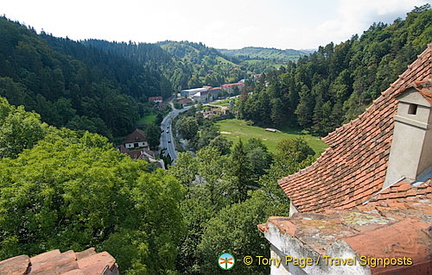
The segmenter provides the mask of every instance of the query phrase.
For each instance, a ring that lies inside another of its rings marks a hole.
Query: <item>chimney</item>
[[[432,114],[431,110],[432,102],[432,79],[428,81],[416,82],[395,98],[399,101],[397,109],[397,113],[394,117],[394,130],[386,176],[383,189],[403,178],[410,182],[415,181],[423,173],[429,170],[432,166]]]

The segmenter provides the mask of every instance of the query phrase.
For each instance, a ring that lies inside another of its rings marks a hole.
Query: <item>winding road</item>
[[[172,120],[181,113],[189,109],[192,106],[189,106],[179,110],[175,109],[168,114],[163,120],[161,124],[162,133],[160,142],[160,146],[162,149],[166,147],[166,151],[164,152],[164,156],[170,155],[171,159],[174,160],[177,158],[177,154],[172,133]]]

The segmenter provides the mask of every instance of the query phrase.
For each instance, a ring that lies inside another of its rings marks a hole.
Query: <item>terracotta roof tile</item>
[[[0,262],[0,274],[18,275],[27,274],[28,269],[30,262],[30,258],[26,255],[20,255],[22,256],[18,256],[1,261]]]
[[[108,266],[111,270],[115,264],[115,260],[109,253],[105,252],[101,252],[85,258],[78,260],[78,264],[79,268],[80,269],[86,274],[99,274],[97,273],[103,271],[106,266]]]
[[[409,266],[389,266],[385,267],[381,266],[371,268],[372,274],[392,274],[397,271],[397,274],[432,274],[431,260],[432,250],[432,191],[427,191],[432,184],[430,180],[422,184],[420,188],[403,181],[393,185],[376,196],[367,203],[348,209],[328,209],[319,213],[296,213],[291,218],[281,217],[270,217],[265,225],[260,225],[261,228],[269,228],[268,223],[275,224],[281,233],[287,233],[322,255],[326,255],[329,248],[337,241],[345,241],[357,255],[375,258],[401,258],[408,257],[412,259],[413,264]],[[424,190],[425,194],[421,194]]]
[[[75,253],[72,249],[61,254],[60,250],[54,250],[37,255],[31,258],[25,255],[14,257],[0,262],[0,274],[23,275],[23,274],[36,275],[47,275],[51,274],[66,275],[85,275],[118,274],[118,269],[114,258],[107,252],[96,253],[93,247],[82,252]]]
[[[87,274],[83,273],[83,271],[75,269],[76,270],[72,270],[62,274],[63,275],[85,275]]]
[[[31,274],[59,274],[79,268],[76,261],[75,255],[73,251],[69,251],[62,253],[58,250],[54,250],[52,251],[46,252],[30,258],[31,266],[30,268]]]
[[[286,217],[273,217],[269,218],[269,222],[270,221],[277,226],[282,233],[287,233],[294,237],[295,234],[296,226],[288,220],[290,220],[290,219]],[[266,229],[268,230],[268,225]]]
[[[78,260],[94,255],[95,253],[96,255],[95,248],[91,247],[92,248],[88,248],[88,249],[81,252],[77,252],[75,253],[76,257],[77,261]]]
[[[428,228],[428,224],[421,222],[409,220],[402,220],[397,222],[376,230],[367,231],[351,237],[343,238],[351,247],[355,251],[360,255],[375,258],[411,258],[415,268],[419,266],[430,266],[430,256],[432,244],[432,239],[424,236],[423,229]],[[373,271],[377,274],[384,272],[391,274],[392,271],[399,270],[400,266],[392,266],[390,265],[386,267],[380,266],[375,267]],[[414,270],[410,269],[410,274],[414,274]],[[378,243],[381,245],[376,245]]]
[[[261,232],[267,232],[269,228],[268,227],[267,223],[262,223],[264,224],[260,224],[259,223],[258,228]]]
[[[356,119],[330,133],[323,139],[330,147],[310,166],[294,174],[280,180],[279,184],[299,211],[313,211],[320,212],[333,207],[350,207],[361,204],[382,188],[386,172],[393,132],[393,117],[397,108],[397,101],[395,97],[407,88],[413,81],[422,81],[423,85],[432,78],[432,43],[428,47],[386,91]],[[416,86],[423,94],[432,95],[430,88],[420,88],[417,83]]]

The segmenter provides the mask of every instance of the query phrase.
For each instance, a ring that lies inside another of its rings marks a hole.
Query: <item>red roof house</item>
[[[273,275],[288,271],[295,274],[432,274],[432,96],[432,43],[414,62],[360,117],[337,129],[322,139],[330,146],[312,165],[294,174],[279,180],[279,184],[291,200],[290,217],[270,217],[266,223],[258,226],[272,245],[271,252],[273,257],[282,259],[283,265],[270,267]],[[292,259],[309,258],[314,262],[310,265],[296,265]]]
[[[156,97],[149,97],[148,100],[149,102],[160,103],[163,101],[163,97],[159,96],[154,96]]]
[[[234,93],[232,92],[236,91],[234,90],[237,86],[238,92],[242,92],[241,91],[245,85],[244,83],[240,82],[236,83],[225,84],[221,85],[221,89],[228,92],[229,93]]]
[[[148,145],[145,132],[139,129],[136,129],[136,130],[127,136],[126,140],[124,142],[124,146],[128,149],[137,148],[148,147]]]

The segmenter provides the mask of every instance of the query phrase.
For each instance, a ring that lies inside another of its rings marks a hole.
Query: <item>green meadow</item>
[[[246,121],[235,119],[220,120],[215,124],[218,125],[220,133],[235,143],[240,139],[244,142],[251,138],[258,138],[262,139],[264,144],[268,147],[269,151],[273,153],[277,152],[277,145],[280,141],[288,139],[303,138],[316,153],[318,155],[322,153],[328,146],[323,142],[321,141],[320,137],[310,135],[289,128],[279,129],[282,132],[271,132],[265,131],[265,128],[256,126],[247,125]]]
[[[156,119],[156,114],[149,114],[151,115],[146,115],[141,118],[137,121],[137,124],[154,124],[154,123]]]

